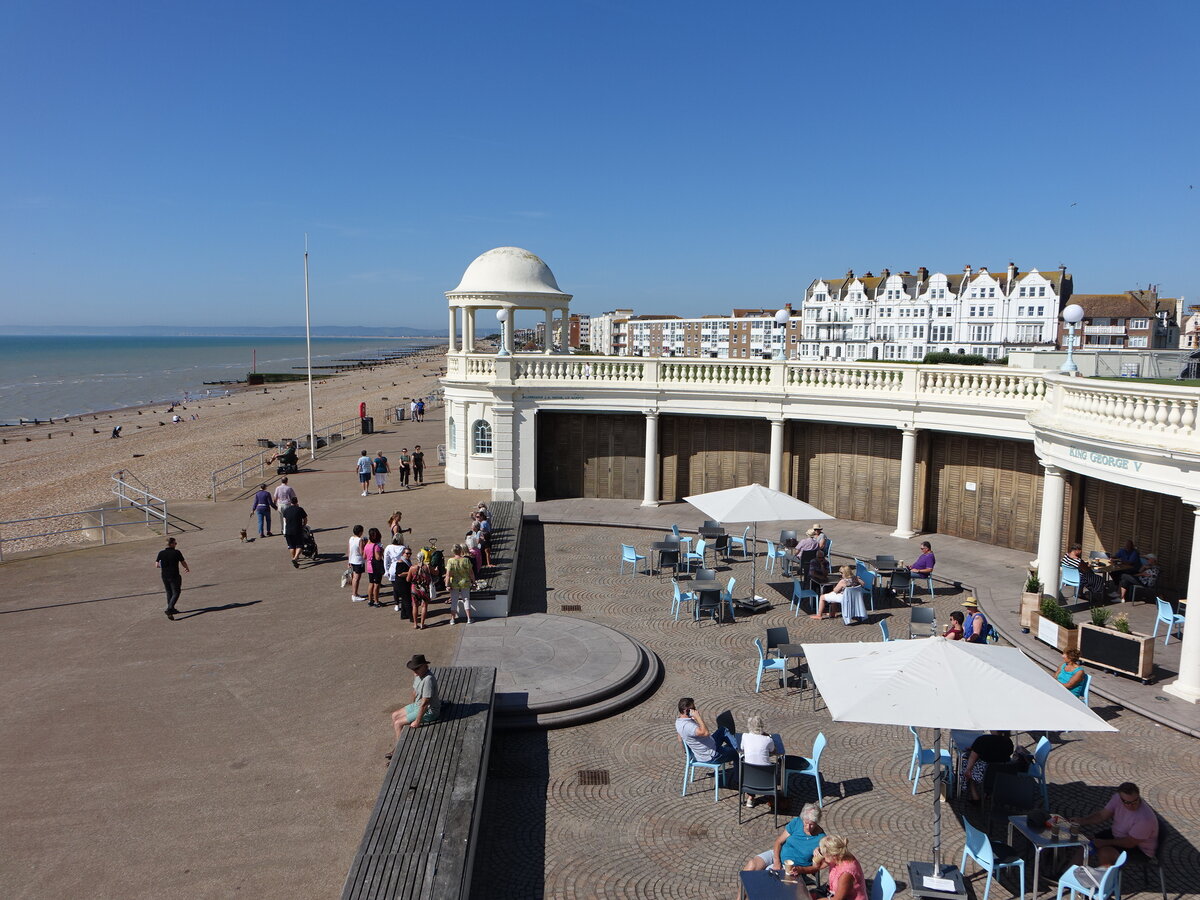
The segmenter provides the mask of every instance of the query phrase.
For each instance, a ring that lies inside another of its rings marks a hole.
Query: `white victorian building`
[[[566,322],[569,300],[544,262],[527,251],[501,247],[474,260],[449,299],[452,336],[445,375],[447,480],[453,487],[490,491],[494,499],[622,498],[649,506],[754,481],[788,492],[840,518],[886,524],[900,537],[931,531],[1035,553],[1045,581],[1054,584],[1064,546],[1079,540],[1086,550],[1118,548],[1130,536],[1161,559],[1164,580],[1181,596],[1200,591],[1200,434],[1197,389],[1074,378],[1046,372],[1000,368],[822,361],[605,357],[513,352],[510,317],[501,354],[471,353],[476,313],[527,308],[543,309],[549,331],[556,315]],[[892,288],[887,277],[878,285],[889,321],[938,322],[940,280]],[[1180,678],[1165,689],[1194,702],[1200,698],[1200,629],[1184,629]],[[1028,277],[1004,285],[1008,301],[1027,308],[1057,303],[1040,279]],[[967,321],[997,318],[989,280],[974,278],[965,288],[985,293],[965,297]],[[851,279],[818,303],[838,310],[865,303]],[[897,315],[903,303],[926,307],[918,316]],[[460,348],[453,335],[461,310],[466,338]],[[1037,311],[1038,329],[1054,327]]]

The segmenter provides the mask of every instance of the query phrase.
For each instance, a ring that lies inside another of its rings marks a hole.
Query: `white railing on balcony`
[[[1122,325],[1084,325],[1083,330],[1084,334],[1097,335],[1124,335],[1126,332],[1126,327]]]
[[[1197,427],[1200,392],[1193,388],[1138,383],[1116,386],[1111,382],[1093,382],[1074,379],[1058,379],[1052,409],[1047,411],[1048,416],[1069,421],[1073,429],[1084,428],[1100,436],[1119,437],[1129,441],[1183,447],[1195,453],[1200,443]]]

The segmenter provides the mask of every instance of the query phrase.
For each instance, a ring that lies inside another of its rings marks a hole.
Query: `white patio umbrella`
[[[757,525],[759,521],[823,520],[835,518],[811,505],[782,492],[765,487],[757,483],[744,486],[687,497],[683,498],[713,520],[724,523],[753,523],[755,546],[757,543]],[[757,567],[756,562],[752,569],[752,583],[751,600],[756,596],[756,573]]]
[[[1018,649],[935,638],[871,643],[805,643],[803,647],[810,672],[835,721],[935,728],[934,874],[941,866],[941,824],[940,757],[941,729],[1035,731],[1117,731]]]

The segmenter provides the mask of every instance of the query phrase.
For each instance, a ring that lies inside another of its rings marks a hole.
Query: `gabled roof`
[[[1080,305],[1085,310],[1085,317],[1140,318],[1153,318],[1158,311],[1173,309],[1174,301],[1166,299],[1158,300],[1146,291],[1131,291],[1118,294],[1074,294],[1071,299],[1073,303]]]

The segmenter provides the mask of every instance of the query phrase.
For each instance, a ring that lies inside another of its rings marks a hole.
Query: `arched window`
[[[448,420],[448,448],[450,453],[456,453],[457,437],[456,433],[457,429],[455,418],[451,417]]]
[[[492,455],[492,429],[490,424],[485,420],[477,420],[474,424],[472,430],[472,452],[477,455]]]

